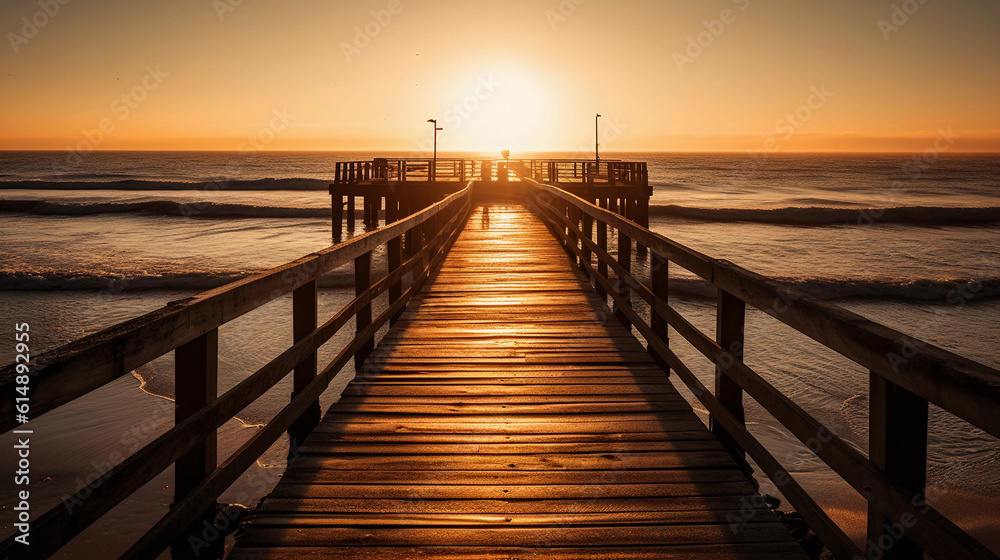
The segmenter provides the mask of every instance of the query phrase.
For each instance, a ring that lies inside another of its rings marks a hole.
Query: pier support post
[[[356,198],[353,194],[349,194],[347,198],[347,230],[352,236],[356,230]]]
[[[297,343],[315,331],[317,327],[318,301],[317,281],[314,280],[293,291],[293,341]],[[318,425],[320,418],[320,403],[316,399],[308,408],[289,428],[289,449],[288,454],[289,462],[297,456],[299,447],[311,431]],[[314,352],[294,368],[292,399],[305,389],[317,376],[317,354]]]
[[[341,242],[343,238],[344,224],[343,225],[344,215],[344,202],[342,193],[331,196],[332,210],[332,226],[333,242],[336,244]]]
[[[355,289],[356,297],[368,290],[371,286],[371,253],[369,252],[355,258]],[[365,361],[370,355],[374,349],[374,336],[365,342],[355,354],[354,361],[356,373],[362,370]],[[372,323],[372,305],[368,303],[359,309],[356,316],[356,333],[358,334]]]
[[[720,289],[718,293],[717,306],[717,342],[721,349],[716,366],[715,395],[719,402],[740,422],[746,421],[743,403],[743,389],[724,372],[734,360],[742,361],[744,348],[745,302],[733,295]],[[745,452],[728,433],[717,423],[712,422],[712,430],[723,444],[737,460],[745,462]]]
[[[874,465],[884,471],[888,479],[910,493],[915,504],[922,504],[925,499],[927,457],[928,402],[909,391],[890,382],[874,372],[870,372],[869,419],[869,458]],[[868,504],[868,557],[889,560],[923,560],[924,551],[905,534],[900,538],[898,531],[888,531],[898,520],[888,520],[875,506]],[[884,542],[892,545],[883,547]]]
[[[655,298],[668,303],[669,265],[669,260],[656,252],[650,252],[651,290]],[[656,312],[655,299],[651,309],[651,327],[653,331],[664,343],[669,345],[668,336],[668,324],[665,317]],[[659,355],[652,346],[648,345],[647,350],[653,358],[669,376],[670,369],[665,358]]]
[[[175,424],[183,421],[217,398],[218,394],[218,330],[214,329],[175,349]],[[178,459],[175,464],[175,480],[174,503],[181,501],[218,467],[217,432],[212,432],[208,437]],[[217,508],[213,506],[206,510],[170,547],[173,560],[188,560],[196,558],[221,558],[224,552],[225,539],[221,536],[204,547],[204,541],[201,537],[204,522],[213,522]],[[189,542],[189,536],[199,536],[197,552]]]

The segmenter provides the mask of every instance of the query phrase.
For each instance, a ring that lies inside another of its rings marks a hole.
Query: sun
[[[524,68],[491,68],[472,79],[466,75],[455,81],[462,85],[450,89],[461,92],[445,113],[443,119],[442,148],[458,151],[472,151],[499,155],[501,150],[510,149],[513,154],[542,150],[553,132],[551,95],[543,82]]]

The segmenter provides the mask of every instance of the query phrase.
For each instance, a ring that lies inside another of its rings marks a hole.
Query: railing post
[[[388,272],[390,274],[401,266],[402,262],[402,239],[400,235],[388,241],[387,246],[387,256]],[[393,223],[399,219],[398,213],[399,211],[398,200],[395,195],[390,195],[386,201],[386,224]],[[390,284],[388,291],[389,305],[393,304],[401,297],[402,291],[402,281],[400,280]],[[390,319],[390,326],[394,325],[398,320],[401,312]]]
[[[888,381],[872,370],[870,374],[869,417],[869,458],[874,465],[884,471],[889,481],[898,485],[912,495],[913,503],[922,505],[925,499],[927,458],[928,402],[905,389]],[[923,560],[924,551],[904,533],[901,537],[899,531],[900,519],[887,519],[875,506],[868,504],[868,557],[889,560]]]
[[[742,361],[744,348],[745,302],[737,297],[720,289],[717,300],[717,342],[721,349],[716,367],[715,397],[740,423],[746,421],[743,403],[743,389],[723,371],[735,360]],[[712,421],[712,430],[734,457],[741,459],[745,458],[745,452],[721,426]]]
[[[606,222],[599,220],[597,222],[597,243],[599,248],[606,252],[608,251],[608,226]],[[608,266],[604,259],[598,257],[598,274],[608,279]],[[600,283],[596,283],[596,290],[599,296],[606,302],[608,294],[604,288]],[[607,199],[601,198],[599,201],[602,208],[607,209]]]
[[[640,226],[649,229],[649,197],[646,193],[645,189],[638,186],[633,187],[638,194],[636,201],[636,207],[635,211],[636,215],[634,219]],[[638,248],[638,255],[645,256],[647,248],[641,245]]]
[[[181,422],[218,397],[218,330],[214,329],[175,349],[175,424]],[[175,462],[175,480],[174,503],[180,502],[218,467],[217,431],[208,436]],[[170,546],[173,560],[188,560],[196,558],[221,558],[224,552],[225,539],[221,537],[209,542],[206,549],[201,535],[205,521],[211,524],[216,514],[216,507],[210,507]],[[189,542],[190,536],[199,536],[197,551]]]
[[[618,242],[618,263],[624,269],[625,273],[631,273],[632,244],[632,240],[619,229],[617,232]],[[628,283],[622,278],[618,278],[617,283],[617,288],[620,295],[625,302],[625,305],[630,305],[631,299],[631,289]],[[615,314],[624,327],[630,331],[632,325],[622,309],[616,309]]]
[[[586,239],[593,241],[594,235],[593,231],[594,227],[594,218],[586,211],[582,211],[583,229],[583,233]],[[583,243],[582,251],[583,259],[588,265],[592,265],[592,252],[589,245],[587,243]]]
[[[404,258],[407,259],[411,258],[416,252],[414,248],[417,236],[417,232],[414,228],[410,228],[405,233],[403,237],[404,241]],[[412,197],[408,202],[406,210],[402,213],[408,216],[412,214]]]
[[[669,260],[656,252],[650,252],[651,290],[655,298],[668,303],[669,265]],[[651,308],[651,329],[664,343],[669,345],[668,336],[668,324],[665,318],[656,311],[655,300]],[[653,358],[669,376],[670,369],[665,358],[657,353],[652,345],[648,345],[647,350]]]
[[[355,295],[359,296],[371,287],[371,251],[355,258]],[[359,348],[354,357],[355,371],[361,371],[364,363],[374,349],[374,335]],[[370,302],[359,309],[356,316],[356,333],[360,333],[372,323],[372,307]]]
[[[315,331],[317,327],[317,282],[314,280],[293,291],[293,341],[297,343]],[[292,425],[288,431],[290,444],[288,455],[290,461],[298,454],[298,448],[310,432],[318,425],[320,417],[320,407],[317,399]],[[317,374],[317,354],[314,352],[294,368],[292,399],[305,389],[315,378]]]
[[[577,208],[572,204],[566,201],[565,208],[565,214],[571,224],[579,226],[579,223],[577,215]],[[581,243],[576,233],[574,232],[572,227],[567,226],[564,229],[569,239],[578,249]],[[573,262],[582,268],[582,260],[575,256],[575,252],[570,252]]]

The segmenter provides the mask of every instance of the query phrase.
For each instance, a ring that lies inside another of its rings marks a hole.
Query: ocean
[[[1000,156],[938,153],[873,155],[605,154],[609,158],[648,161],[652,190],[650,228],[712,257],[723,258],[985,364],[1000,366]],[[328,186],[337,161],[372,159],[369,153],[314,153],[0,152],[0,324],[13,340],[13,323],[30,322],[34,354],[187,296],[303,256],[331,244]],[[92,473],[106,471],[110,450],[133,451],[166,429],[171,422],[172,358],[168,355],[76,403],[32,422],[38,435],[36,511],[54,505]],[[748,312],[746,361],[779,389],[859,449],[867,450],[867,371],[755,310]],[[932,409],[929,478],[943,511],[965,520],[999,518],[1000,444],[975,428]],[[291,344],[290,299],[284,297],[220,329],[220,391],[232,386]],[[753,432],[816,494],[835,518],[863,534],[862,502],[764,411],[750,403],[747,416]],[[714,332],[713,290],[692,276],[678,272],[672,282],[674,305],[706,332]],[[284,382],[224,428],[219,446],[232,450],[286,402],[291,388]],[[285,453],[277,444],[226,498],[252,505],[277,479]],[[138,515],[149,526],[169,505],[168,472],[112,515],[112,521]],[[330,315],[351,299],[349,271],[330,275],[321,282],[321,314]],[[84,535],[65,555],[117,551],[116,544],[102,544],[100,527]],[[676,336],[677,353],[689,363],[705,362]],[[14,344],[0,345],[0,362],[12,362]],[[713,373],[706,363],[694,370],[710,385]],[[324,394],[324,407],[337,398],[339,386]],[[6,486],[0,486],[0,504],[12,503]],[[575,154],[530,154],[522,157],[571,157]],[[321,352],[321,360],[332,358],[335,348]],[[340,347],[346,334],[327,346]]]

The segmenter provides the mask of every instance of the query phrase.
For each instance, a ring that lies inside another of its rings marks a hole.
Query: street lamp
[[[437,119],[428,119],[427,123],[432,123],[434,130],[433,158],[433,162],[430,175],[430,180],[434,182],[436,175],[436,169],[437,147],[437,132],[443,130],[443,128],[437,126]]]
[[[601,116],[600,114],[596,114],[595,121],[595,156],[596,162],[598,165],[600,160],[599,155],[599,119]]]

